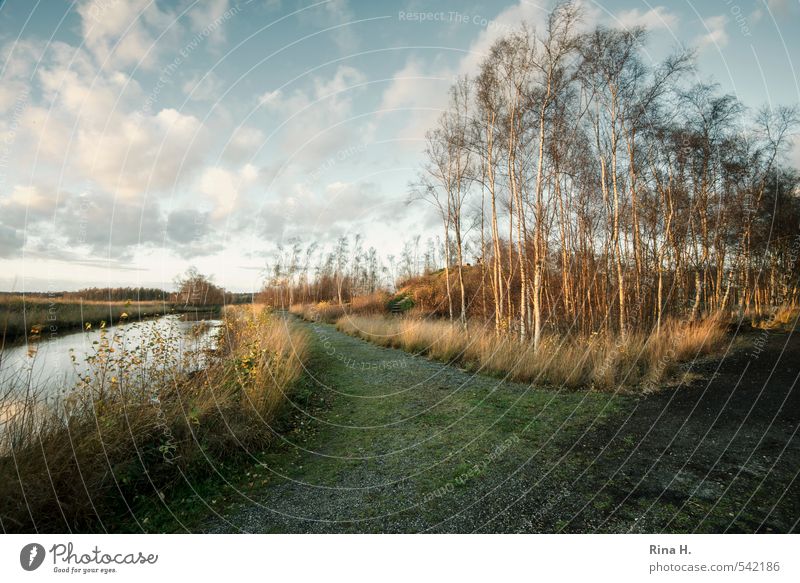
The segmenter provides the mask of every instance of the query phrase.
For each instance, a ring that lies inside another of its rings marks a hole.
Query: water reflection
[[[164,339],[177,359],[183,362],[192,362],[190,366],[201,367],[205,364],[208,352],[216,347],[222,323],[218,320],[190,320],[174,314],[154,320],[122,324],[101,330],[96,329],[68,334],[36,343],[7,348],[0,353],[0,389],[14,386],[16,390],[33,389],[42,396],[56,398],[75,387],[79,380],[79,373],[86,371],[86,363],[103,343],[103,337],[118,351],[142,355],[144,364],[152,358],[153,338]]]

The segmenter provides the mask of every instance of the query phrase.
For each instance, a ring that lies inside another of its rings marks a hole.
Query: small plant
[[[415,305],[414,300],[408,295],[400,294],[390,299],[386,305],[386,310],[391,313],[403,313],[412,309]]]

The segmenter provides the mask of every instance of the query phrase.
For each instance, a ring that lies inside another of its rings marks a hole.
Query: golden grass
[[[379,291],[371,294],[354,297],[347,307],[347,312],[360,315],[374,315],[386,313],[386,306],[391,297],[390,293]]]
[[[265,310],[239,307],[226,310],[218,352],[207,368],[199,372],[184,366],[187,355],[177,353],[164,338],[152,338],[151,359],[145,367],[141,355],[121,349],[115,338],[105,338],[87,365],[87,374],[59,408],[45,407],[36,392],[8,389],[0,401],[0,521],[7,532],[98,530],[102,520],[114,520],[141,496],[164,496],[185,479],[212,475],[214,467],[267,444],[273,435],[272,424],[288,392],[300,376],[308,344],[307,333]]]
[[[766,314],[752,318],[753,326],[759,328],[767,330],[792,331],[797,328],[798,318],[800,315],[800,306],[792,305],[782,305],[777,308],[770,314]]]
[[[333,323],[340,317],[345,314],[344,306],[337,303],[324,301],[316,304],[292,304],[289,309],[290,313],[294,314],[308,321],[314,322],[323,321],[321,322]]]
[[[383,346],[398,348],[446,362],[453,362],[518,381],[573,387],[591,387],[613,389],[653,386],[667,378],[677,364],[717,350],[724,339],[724,332],[719,320],[715,318],[694,324],[673,322],[663,327],[661,332],[648,335],[634,334],[622,341],[617,338],[596,335],[589,338],[567,338],[545,337],[535,352],[531,343],[505,336],[497,337],[493,330],[472,323],[465,331],[460,325],[446,321],[405,318],[348,316],[336,322],[339,330]]]
[[[343,304],[336,302],[324,301],[314,304],[292,304],[288,311],[308,321],[315,322],[321,321],[328,323],[334,323],[345,314],[366,315],[378,315],[386,312],[386,304],[391,296],[385,292],[377,292],[370,294],[353,298],[351,302]]]
[[[47,335],[50,330],[65,330],[84,327],[87,323],[96,326],[104,321],[110,325],[118,322],[124,312],[131,319],[155,316],[171,312],[172,306],[159,301],[131,302],[90,301],[80,302],[74,299],[52,298],[37,296],[4,295],[0,297],[0,340],[11,341],[27,336],[35,338]]]

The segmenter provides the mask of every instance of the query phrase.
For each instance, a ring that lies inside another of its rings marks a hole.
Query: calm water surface
[[[106,328],[104,332],[99,329],[58,335],[54,338],[25,345],[13,346],[0,352],[0,395],[3,389],[12,385],[19,387],[32,387],[50,397],[62,395],[74,387],[78,379],[78,373],[86,370],[85,362],[87,356],[94,354],[104,333],[108,339],[116,338],[119,344],[115,344],[115,349],[139,351],[157,335],[166,339],[179,355],[189,351],[198,356],[197,363],[202,364],[204,351],[215,348],[221,328],[220,320],[188,321],[176,315],[169,315],[153,320],[128,323]]]

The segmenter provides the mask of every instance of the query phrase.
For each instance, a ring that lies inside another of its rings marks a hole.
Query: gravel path
[[[707,380],[639,399],[592,392],[545,390],[477,374],[349,337],[326,325],[308,325],[314,336],[308,379],[293,397],[291,428],[259,463],[230,480],[225,508],[194,530],[217,532],[395,532],[712,531],[795,531],[800,510],[796,477],[799,463],[797,391],[790,390],[799,368],[778,351],[782,337],[773,334],[755,366],[732,358],[718,371],[716,363],[703,365]],[[783,371],[765,383],[771,355]],[[746,414],[763,386],[758,415]],[[800,354],[797,339],[790,339],[792,354]],[[745,384],[733,382],[745,367]]]

